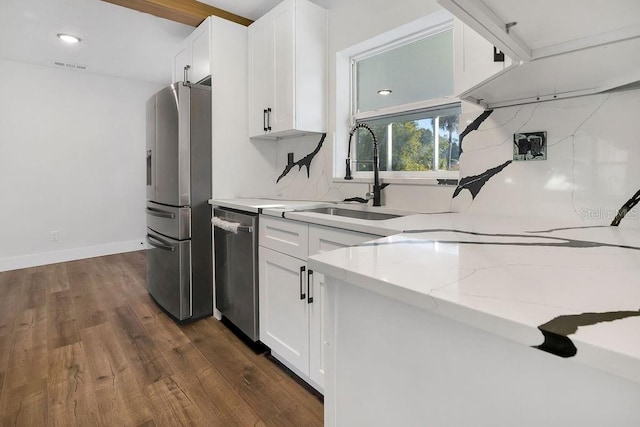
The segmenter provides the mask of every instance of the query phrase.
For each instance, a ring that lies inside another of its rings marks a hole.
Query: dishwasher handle
[[[214,217],[210,220],[214,226],[226,231],[233,232],[231,233],[237,234],[238,232],[242,232],[253,233],[253,226],[227,221],[218,217]]]

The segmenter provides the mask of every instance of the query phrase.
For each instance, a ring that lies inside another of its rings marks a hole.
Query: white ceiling
[[[203,3],[219,8],[243,17],[255,20],[262,16],[271,9],[281,2],[283,0],[197,0]],[[310,0],[310,1],[328,9],[332,0]]]
[[[67,72],[90,72],[166,84],[171,80],[172,59],[181,42],[193,31],[193,27],[174,22],[98,0],[0,0],[0,59],[52,66],[54,61],[84,65],[88,67],[86,71],[70,70]],[[203,0],[202,2],[254,20],[261,16],[282,0]],[[82,38],[82,42],[76,45],[65,45],[55,35],[62,32],[74,34]],[[326,8],[331,0],[314,0]]]
[[[201,2],[252,20],[256,20],[283,0],[197,0]]]

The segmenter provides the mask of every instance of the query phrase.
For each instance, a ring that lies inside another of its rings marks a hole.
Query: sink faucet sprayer
[[[358,123],[349,131],[348,154],[346,161],[346,171],[345,180],[351,180],[353,179],[351,171],[351,160],[350,156],[351,152],[351,141],[354,133],[360,128],[368,130],[372,137],[373,141],[373,170],[374,174],[373,195],[373,206],[377,207],[381,206],[381,191],[382,187],[379,180],[379,169],[378,146],[377,138],[370,126],[365,123]]]

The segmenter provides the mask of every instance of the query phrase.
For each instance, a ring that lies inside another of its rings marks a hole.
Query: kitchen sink
[[[335,207],[321,207],[319,208],[306,209],[302,212],[311,212],[339,216],[362,219],[365,220],[385,220],[400,217],[401,215],[392,214],[377,212],[366,211],[347,209]]]

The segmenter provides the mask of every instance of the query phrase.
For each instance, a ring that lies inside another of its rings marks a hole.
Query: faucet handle
[[[367,183],[368,187],[368,190],[366,194],[365,193],[365,197],[368,201],[369,200],[373,199],[374,195],[373,191],[372,190],[372,185],[371,183]]]

